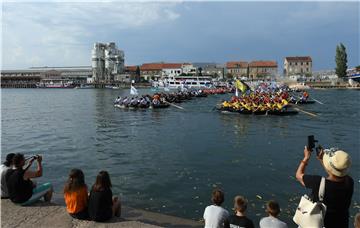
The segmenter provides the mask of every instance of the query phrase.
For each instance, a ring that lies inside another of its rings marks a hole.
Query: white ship
[[[202,88],[206,87],[208,88],[213,86],[213,82],[211,77],[207,76],[168,76],[161,79],[153,82],[152,85],[153,87],[162,88],[168,88],[173,89],[185,87],[188,88]]]

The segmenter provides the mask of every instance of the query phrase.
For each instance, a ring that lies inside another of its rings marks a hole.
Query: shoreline
[[[1,199],[1,227],[70,227],[95,227],[93,228],[102,227],[119,227],[140,228],[175,227],[204,227],[201,223],[196,221],[143,210],[131,208],[132,207],[122,206],[121,218],[115,217],[106,222],[98,222],[74,219],[66,211],[66,207],[58,203],[58,197],[55,197],[54,202],[48,203],[43,201],[39,201],[33,205],[29,206],[20,206],[13,204],[9,199]]]

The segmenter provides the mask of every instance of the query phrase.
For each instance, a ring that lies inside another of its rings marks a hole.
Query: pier
[[[166,215],[127,207],[122,207],[122,214],[120,218],[114,217],[109,221],[105,223],[101,223],[92,221],[74,219],[66,212],[66,208],[59,204],[51,203],[47,203],[40,201],[32,206],[22,207],[14,204],[9,200],[1,199],[1,227],[7,227],[5,228],[15,227],[19,228],[24,227],[28,228],[31,227],[60,227],[67,228],[78,227],[109,228],[116,227],[139,228],[177,227],[202,227],[202,223],[195,221]]]

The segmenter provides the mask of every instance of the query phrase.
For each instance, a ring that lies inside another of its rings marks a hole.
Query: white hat
[[[351,160],[349,155],[345,152],[341,150],[338,150],[334,152],[330,150],[326,150],[324,151],[323,162],[324,166],[327,171],[336,176],[341,177],[347,175],[348,170],[351,164]]]

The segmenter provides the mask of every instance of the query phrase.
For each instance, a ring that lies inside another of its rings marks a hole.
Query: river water
[[[105,169],[110,173],[113,185],[113,192],[120,195],[126,205],[153,211],[199,220],[202,216],[205,206],[209,205],[211,192],[214,187],[221,187],[225,192],[225,200],[224,207],[231,211],[234,196],[238,194],[245,196],[249,201],[248,215],[256,224],[264,214],[264,202],[270,199],[276,199],[282,208],[281,218],[290,223],[292,216],[302,194],[309,192],[294,179],[296,169],[303,154],[303,150],[308,135],[313,134],[324,147],[336,146],[348,152],[352,157],[351,175],[355,182],[355,191],[351,208],[352,217],[359,209],[360,163],[360,98],[360,91],[348,90],[313,90],[309,93],[315,98],[322,101],[324,105],[317,104],[302,106],[304,110],[318,114],[316,118],[300,113],[295,116],[251,116],[219,113],[212,108],[223,99],[227,99],[231,95],[215,95],[205,98],[199,98],[180,104],[186,110],[180,110],[173,107],[161,110],[132,111],[113,108],[112,102],[118,96],[128,94],[129,90],[63,89],[1,89],[1,122],[1,156],[3,161],[5,155],[10,152],[19,152],[29,154],[43,154],[44,174],[39,182],[49,181],[53,183],[56,192],[61,193],[71,167],[84,170],[88,186],[92,185],[98,172]],[[313,156],[307,169],[308,173],[326,175],[317,161]],[[139,90],[144,94],[149,90]]]

